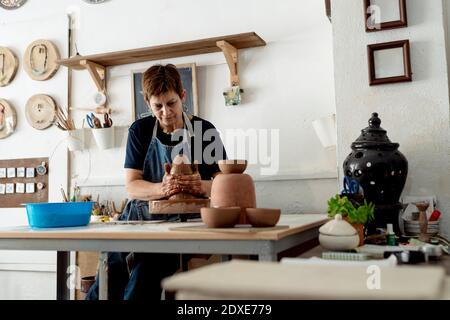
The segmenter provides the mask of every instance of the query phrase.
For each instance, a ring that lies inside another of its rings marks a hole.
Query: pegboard
[[[48,193],[49,187],[48,183],[49,167],[49,158],[30,158],[28,159],[20,159],[0,160],[0,208],[12,208],[23,207],[23,203],[33,203],[48,202]],[[43,163],[45,163],[46,171],[45,175],[39,175],[36,168]],[[6,193],[6,186],[9,185],[14,184],[14,194]],[[8,168],[15,168],[15,177],[8,177]],[[34,184],[34,193],[27,193],[27,184]],[[27,177],[27,173],[32,173],[27,168],[34,168],[34,177]],[[25,177],[18,177],[22,170],[20,168],[25,168]],[[24,193],[16,193],[20,190],[21,184],[23,184],[24,189]],[[40,191],[38,188],[38,183],[42,183],[44,187]],[[1,190],[5,187],[4,194]],[[5,170],[6,168],[6,177],[4,177]],[[19,183],[19,190],[17,190],[17,186]]]

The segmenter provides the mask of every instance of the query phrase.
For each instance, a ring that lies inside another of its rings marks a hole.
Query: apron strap
[[[152,139],[156,138],[157,134],[157,130],[159,125],[159,122],[157,118],[155,116],[156,121],[155,119],[155,124],[153,129],[152,138]]]
[[[195,137],[194,131],[190,120],[189,119],[189,118],[185,112],[183,112],[183,114],[185,125],[187,128],[189,136],[189,138]]]

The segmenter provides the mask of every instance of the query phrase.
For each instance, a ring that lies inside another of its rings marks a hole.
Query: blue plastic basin
[[[29,227],[36,228],[50,228],[65,227],[84,226],[89,224],[92,210],[94,202],[66,202],[62,203],[33,203],[25,204],[27,212]]]

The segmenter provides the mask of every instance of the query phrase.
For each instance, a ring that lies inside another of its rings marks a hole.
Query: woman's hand
[[[203,188],[200,174],[198,173],[194,173],[196,174],[179,176],[177,177],[178,183],[181,189],[181,192],[187,193],[195,196],[199,196],[202,197],[206,196],[206,192]]]
[[[162,180],[162,184],[161,189],[162,189],[162,193],[165,197],[169,197],[175,194],[182,192],[181,188],[178,181],[178,176],[172,175],[170,173],[170,165],[167,163],[165,163],[165,174]]]

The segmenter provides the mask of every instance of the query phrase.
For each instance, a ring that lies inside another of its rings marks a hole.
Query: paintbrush
[[[63,188],[61,187],[60,189],[63,199],[64,202],[69,202],[65,192]]]

